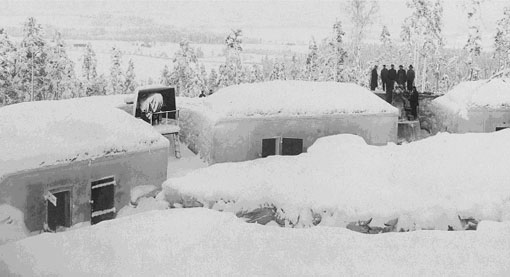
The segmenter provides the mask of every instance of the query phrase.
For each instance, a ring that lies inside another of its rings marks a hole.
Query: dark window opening
[[[292,138],[283,138],[282,141],[282,155],[298,155],[302,153],[303,151],[303,141],[302,139]]]
[[[279,154],[278,147],[279,149],[279,142],[280,142],[279,138],[270,138],[268,139],[263,139],[262,142],[262,157],[266,157],[268,156],[275,155]]]
[[[498,131],[509,128],[510,127],[497,127],[496,126],[495,131]]]
[[[303,139],[293,138],[285,138],[278,137],[274,138],[262,139],[262,157],[265,157],[273,155],[300,155],[303,151]]]

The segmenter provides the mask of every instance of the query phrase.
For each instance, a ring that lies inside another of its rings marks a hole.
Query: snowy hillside
[[[183,177],[170,179],[163,185],[169,203],[178,203],[191,197],[210,208],[238,213],[248,212],[260,207],[275,207],[278,218],[285,219],[285,224],[298,227],[315,225],[317,217],[321,218],[320,225],[344,227],[348,222],[372,218],[379,225],[393,218],[399,218],[399,228],[412,230],[424,228],[447,229],[448,225],[459,228],[458,216],[494,220],[510,220],[510,195],[508,161],[510,154],[510,129],[495,133],[454,135],[445,133],[406,145],[369,146],[360,137],[352,135],[340,135],[321,138],[309,148],[307,153],[296,156],[273,156],[246,162],[217,164],[190,173]]]
[[[85,160],[113,154],[149,149],[153,147],[167,147],[168,141],[149,125],[142,121],[114,107],[120,105],[126,95],[111,97],[95,97],[56,101],[47,101],[29,102],[11,105],[0,108],[0,159],[0,179],[7,174],[22,170],[74,161]]]
[[[339,276],[489,276],[504,276],[510,274],[510,225],[506,223],[482,222],[478,231],[464,232],[423,231],[408,233],[394,233],[371,236],[336,228],[318,228],[295,230],[244,223],[233,215],[202,209],[176,209],[163,211],[156,211],[101,223],[97,225],[63,233],[36,236],[0,247],[0,276],[211,276],[314,276],[318,275]]]

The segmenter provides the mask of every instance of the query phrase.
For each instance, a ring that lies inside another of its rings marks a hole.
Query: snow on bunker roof
[[[447,109],[455,113],[459,113],[464,112],[471,108],[505,109],[510,109],[510,79],[508,78],[484,80],[462,82],[456,86],[445,95],[434,100],[434,103]]]
[[[280,116],[309,116],[337,114],[363,114],[386,113],[396,114],[398,110],[367,89],[352,83],[293,81],[271,81],[259,83],[234,85],[220,90],[204,100],[204,104],[221,117]]]
[[[7,174],[40,167],[82,160],[86,160],[114,154],[167,146],[169,142],[149,125],[142,121],[108,104],[98,104],[100,99],[90,99],[83,101],[76,99],[68,100],[29,102],[11,105],[0,108],[0,180]]]

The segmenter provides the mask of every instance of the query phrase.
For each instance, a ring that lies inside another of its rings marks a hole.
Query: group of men
[[[382,69],[380,75],[382,85],[382,89],[386,92],[386,99],[388,103],[392,103],[393,93],[395,86],[395,82],[403,89],[408,91],[412,91],[413,89],[415,77],[415,73],[412,65],[409,65],[409,69],[406,71],[401,64],[398,71],[396,71],[394,66],[392,63],[389,71],[384,64]],[[376,64],[372,70],[370,86],[373,92],[378,86],[378,67]]]

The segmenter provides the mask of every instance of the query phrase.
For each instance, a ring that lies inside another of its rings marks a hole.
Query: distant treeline
[[[224,34],[217,34],[212,32],[197,30],[190,30],[168,25],[159,24],[150,19],[146,19],[134,16],[120,16],[116,17],[111,15],[103,14],[86,17],[82,17],[84,23],[82,28],[67,28],[63,26],[58,27],[51,25],[44,25],[45,33],[46,38],[51,38],[55,32],[59,32],[64,39],[89,40],[107,40],[130,41],[153,41],[178,43],[184,39],[194,43],[223,44],[225,39]],[[23,36],[23,26],[11,26],[5,28],[10,36],[19,37]],[[261,43],[261,39],[244,38],[245,43]]]

